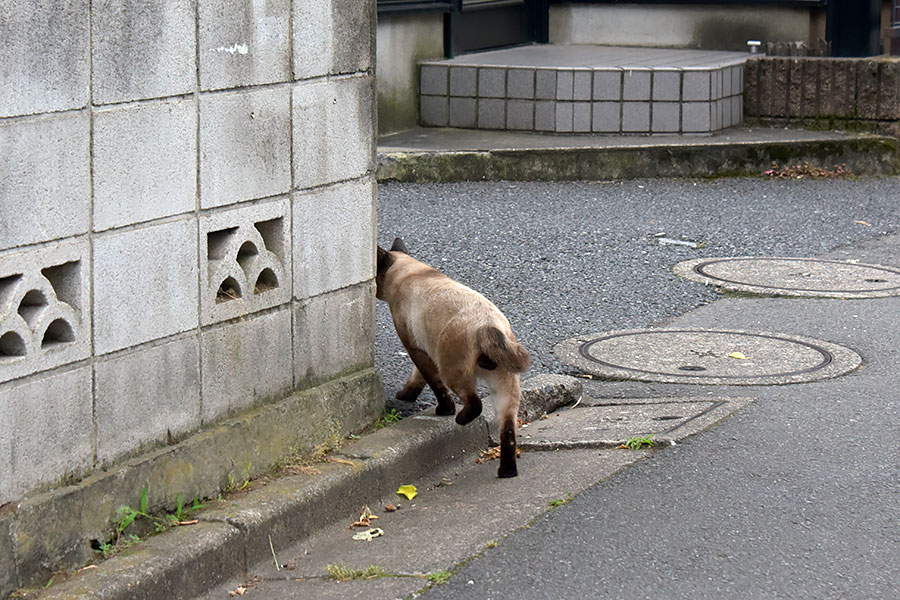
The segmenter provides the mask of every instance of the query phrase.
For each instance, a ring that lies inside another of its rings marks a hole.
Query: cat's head
[[[394,262],[394,258],[390,252],[400,252],[408,255],[409,253],[405,244],[401,238],[397,237],[394,240],[390,250],[385,250],[378,245],[377,250],[376,291],[376,297],[383,300],[383,285],[384,275]]]

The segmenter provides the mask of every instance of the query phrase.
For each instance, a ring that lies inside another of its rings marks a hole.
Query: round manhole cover
[[[690,280],[731,290],[756,294],[816,297],[851,298],[872,298],[900,295],[900,268],[823,259],[771,257],[697,258],[679,263],[673,268],[676,274]]]
[[[561,360],[591,374],[608,379],[626,379],[657,382],[723,385],[769,385],[806,382],[839,376],[861,365],[860,355],[845,347],[814,339],[767,332],[716,330],[661,329],[616,331],[564,341],[553,350]]]

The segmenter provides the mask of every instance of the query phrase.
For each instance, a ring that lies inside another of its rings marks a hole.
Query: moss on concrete
[[[196,434],[175,445],[148,453],[128,461],[108,472],[95,474],[78,483],[27,499],[0,517],[0,552],[8,546],[12,551],[5,556],[15,556],[13,573],[0,580],[0,597],[5,597],[12,585],[27,585],[46,580],[54,571],[82,566],[93,558],[92,540],[107,541],[114,533],[111,521],[118,506],[125,504],[136,506],[143,488],[147,487],[150,510],[154,512],[173,511],[178,494],[186,499],[212,497],[226,486],[229,474],[253,477],[268,470],[290,453],[307,453],[336,433],[341,436],[364,430],[383,411],[384,399],[380,379],[373,369],[368,368],[294,394],[276,403],[262,406]]]
[[[421,182],[498,180],[543,181],[630,179],[649,177],[709,177],[747,175],[758,175],[771,166],[772,162],[789,163],[808,162],[823,166],[845,165],[855,175],[893,175],[900,172],[900,140],[888,137],[859,135],[848,139],[671,146],[654,146],[607,148],[532,149],[459,152],[398,152],[380,155],[376,176],[381,181]]]

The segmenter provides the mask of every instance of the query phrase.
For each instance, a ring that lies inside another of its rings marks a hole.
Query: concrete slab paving
[[[676,264],[673,269],[675,274],[692,281],[733,291],[755,294],[806,297],[849,298],[873,298],[900,295],[900,269],[879,265],[865,264],[857,262],[791,257],[718,257],[687,260]]]
[[[427,583],[427,579],[418,577],[382,577],[377,579],[341,581],[315,579],[290,579],[266,581],[258,586],[245,582],[249,587],[237,584],[231,591],[222,589],[220,593],[210,597],[227,599],[232,597],[254,599],[285,599],[296,598],[326,600],[345,600],[349,598],[365,597],[370,599],[385,598],[405,598],[419,590]],[[241,589],[245,590],[243,594],[239,593]],[[234,596],[229,595],[233,590]]]
[[[755,144],[826,141],[841,141],[855,138],[861,134],[833,131],[815,131],[744,127],[731,129],[708,136],[674,135],[657,135],[650,137],[633,137],[617,135],[590,135],[538,133],[442,128],[417,128],[381,136],[378,141],[378,153],[387,154],[398,152],[436,152],[544,149],[634,148],[673,145],[693,147],[698,146],[718,146],[735,143]]]
[[[560,410],[544,418],[533,422],[520,432],[518,443],[523,450],[552,450],[582,448],[614,448],[624,444],[631,438],[652,436],[652,441],[657,444],[674,444],[711,426],[720,420],[748,405],[754,399],[747,397],[684,397],[664,399],[625,399],[621,401],[600,403],[596,402]]]
[[[240,575],[200,597],[205,600],[228,598],[228,593],[246,582],[254,582],[245,594],[249,598],[313,598],[351,597],[362,593],[370,600],[399,598],[429,585],[428,574],[450,571],[459,564],[495,545],[501,538],[526,525],[532,520],[627,467],[650,456],[651,450],[616,450],[608,449],[550,452],[523,452],[519,460],[519,477],[501,480],[496,477],[496,461],[476,462],[474,456],[451,464],[413,482],[420,493],[411,501],[393,495],[368,506],[380,518],[372,524],[384,530],[384,535],[367,542],[351,539],[361,528],[348,529],[363,507],[361,497],[359,511],[346,513],[345,518],[301,543],[277,553],[278,562],[289,567],[276,569],[271,552],[259,552],[248,577]],[[393,576],[401,576],[399,584],[385,583],[385,578],[331,584],[327,577],[329,564],[364,570],[373,564]],[[387,502],[401,507],[396,512],[386,512],[382,509]],[[406,576],[417,576],[413,587]],[[310,580],[318,581],[322,585],[309,585]]]
[[[620,46],[607,46],[588,44],[554,45],[544,44],[518,47],[470,54],[439,61],[427,61],[422,64],[434,64],[458,66],[490,66],[592,68],[645,68],[677,65],[687,67],[716,67],[725,65],[744,64],[749,54],[741,52],[659,48],[647,48]]]

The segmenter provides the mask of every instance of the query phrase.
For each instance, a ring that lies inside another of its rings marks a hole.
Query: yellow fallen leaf
[[[733,352],[728,355],[728,356],[732,358],[744,360],[748,360],[750,358],[741,352]]]
[[[396,493],[399,495],[411,500],[416,497],[417,493],[417,488],[413,485],[401,485],[398,489]]]

